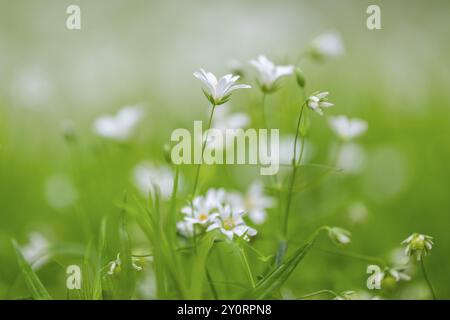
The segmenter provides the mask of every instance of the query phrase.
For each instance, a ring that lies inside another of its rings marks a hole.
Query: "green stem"
[[[262,103],[261,102],[262,107],[262,119],[264,128],[266,128],[268,129],[267,119],[266,117],[265,108],[266,94],[263,90]]]
[[[387,266],[386,262],[382,259],[381,258],[364,255],[358,253],[352,252],[346,252],[348,251],[342,252],[338,251],[319,248],[317,249],[321,250],[321,251],[329,254],[333,254],[341,256],[355,259],[363,261],[370,263],[374,263],[383,266],[381,267],[385,267]]]
[[[425,266],[423,259],[422,257],[421,259],[421,266],[424,278],[428,286],[433,298],[433,300],[437,300],[436,294],[434,289],[428,276],[426,271]]]
[[[204,150],[205,150],[208,138],[208,132],[211,127],[213,117],[216,106],[216,104],[212,104],[212,107],[207,126],[205,139],[202,143],[201,158],[201,163],[197,165],[197,169],[191,198],[191,203],[192,213],[193,211],[193,200],[195,196],[197,189],[200,173],[201,166],[203,161]],[[193,241],[194,249],[196,249],[197,238],[195,226],[194,225],[193,234]],[[201,138],[203,139],[203,135]]]
[[[256,287],[256,283],[255,281],[248,262],[244,249],[240,248],[240,253],[241,259],[245,268],[252,286],[252,288],[254,288]]]
[[[301,300],[315,296],[323,294],[330,294],[335,296],[336,297],[340,296],[335,292],[331,290],[325,289],[323,290],[321,290],[311,293],[301,296],[295,300]]]
[[[201,162],[203,162],[203,159],[204,151],[206,147],[208,136],[208,132],[211,127],[213,115],[215,110],[216,106],[215,104],[212,104],[212,108],[208,122],[207,127],[205,139],[202,144],[201,158]],[[194,185],[192,193],[192,198],[194,198],[197,190],[198,183],[200,172],[201,167],[201,163],[199,164],[198,164],[195,178],[194,183]]]
[[[297,124],[296,132],[294,142],[294,146],[293,150],[294,150],[292,162],[292,170],[293,168],[291,179],[289,184],[288,195],[287,199],[286,206],[282,228],[282,235],[285,240],[287,236],[288,226],[288,221],[290,210],[292,200],[293,190],[294,185],[298,168],[298,163],[300,163],[303,155],[304,145],[304,141],[301,146],[301,150],[298,161],[296,158],[297,147],[297,143],[299,138],[299,134],[301,122],[303,115],[304,108],[306,104],[306,100],[301,107],[299,116]]]

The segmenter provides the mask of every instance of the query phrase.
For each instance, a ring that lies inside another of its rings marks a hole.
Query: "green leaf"
[[[101,224],[100,231],[99,246],[98,244],[99,255],[97,265],[97,269],[95,274],[93,283],[92,296],[93,300],[101,300],[103,297],[102,273],[102,267],[105,255],[106,247],[106,218],[103,218]]]
[[[285,262],[276,268],[263,279],[257,283],[257,286],[246,295],[254,299],[267,299],[274,295],[281,287],[286,281],[291,274],[312,246],[313,241],[311,241],[301,247]]]
[[[23,255],[19,246],[15,240],[12,240],[12,242],[17,258],[20,268],[23,274],[28,288],[33,298],[37,300],[51,300],[51,297],[36,274],[32,269],[30,265],[26,260]]]
[[[206,260],[209,253],[214,243],[215,237],[213,233],[208,233],[199,241],[195,255],[194,260],[192,267],[191,274],[191,284],[190,289],[191,299],[201,299],[204,280],[206,276]]]

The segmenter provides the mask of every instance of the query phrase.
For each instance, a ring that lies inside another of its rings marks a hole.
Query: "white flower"
[[[396,282],[403,281],[407,281],[411,280],[411,276],[406,273],[406,267],[386,267],[383,269],[376,265],[370,265],[367,270],[372,270],[376,271],[371,275],[373,283],[382,285],[383,280],[391,278]],[[389,285],[389,281],[385,282],[385,284]]]
[[[49,248],[50,244],[46,238],[42,234],[38,232],[31,232],[28,237],[29,237],[29,242],[21,248],[22,253],[24,257],[28,262],[35,270],[41,267],[48,262],[49,258]]]
[[[111,276],[117,275],[120,273],[121,269],[122,262],[120,258],[120,253],[118,253],[116,259],[108,264],[109,268],[108,269],[107,274]]]
[[[280,150],[279,156],[280,164],[287,165],[291,166],[294,155],[294,147],[293,149],[295,138],[293,135],[288,135],[280,138],[279,147],[279,152]],[[297,142],[296,152],[295,159],[299,159],[301,151],[301,146],[304,142],[304,148],[301,163],[302,164],[310,160],[313,154],[313,147],[309,141],[305,141],[305,139],[298,139]]]
[[[430,250],[431,252],[432,247],[434,244],[432,240],[433,238],[430,236],[417,233],[414,233],[411,235],[400,244],[406,245],[405,254],[410,257],[415,255],[419,262],[422,258],[422,256],[427,256]]]
[[[328,233],[329,236],[332,241],[339,245],[346,245],[350,243],[351,241],[351,233],[348,231],[344,229],[337,227],[333,227],[329,228]]]
[[[334,106],[334,104],[328,101],[326,97],[327,97],[329,93],[327,92],[316,92],[307,99],[307,106],[314,111],[320,115],[323,115],[323,108],[328,108]]]
[[[411,280],[411,276],[410,275],[406,273],[406,267],[393,267],[387,269],[388,274],[398,282],[399,281],[404,280],[402,281],[407,281]]]
[[[225,198],[225,191],[222,189],[209,189],[206,196],[198,196],[194,198],[192,202],[192,206],[190,205],[184,207],[180,210],[185,216],[184,221],[193,224],[199,224],[205,226],[210,224],[219,216],[218,209],[221,205]]]
[[[277,66],[271,61],[263,55],[259,55],[256,60],[251,60],[250,62],[259,72],[259,82],[261,89],[265,92],[271,92],[276,90],[276,82],[281,78],[293,74],[294,70],[294,66],[290,65],[282,66]]]
[[[121,272],[122,266],[122,261],[120,257],[120,253],[118,253],[115,260],[114,260],[110,262],[109,261],[107,274],[111,276],[115,276],[119,274]],[[142,266],[138,264],[141,263],[141,259],[136,257],[131,257],[131,265],[134,270],[139,271],[143,270]]]
[[[311,44],[310,51],[313,57],[319,59],[331,58],[335,58],[340,56],[344,54],[345,50],[342,40],[339,34],[335,32],[329,32],[320,35],[313,40]]]
[[[357,137],[363,133],[367,130],[368,126],[367,121],[355,118],[353,119],[348,118],[342,115],[335,117],[331,117],[329,121],[330,126],[340,139],[347,141]]]
[[[226,235],[228,239],[232,240],[234,235],[241,237],[245,240],[249,241],[251,236],[255,236],[257,232],[256,230],[246,225],[242,217],[244,214],[244,212],[233,209],[230,206],[226,205],[219,207],[219,216],[215,220],[213,224],[208,227],[207,231],[218,229],[225,235]]]
[[[227,199],[230,205],[234,210],[241,211],[247,213],[251,221],[256,224],[260,224],[264,223],[267,217],[267,213],[266,210],[273,207],[275,203],[274,199],[265,195],[264,192],[264,187],[261,181],[257,181],[252,183],[244,196],[238,193],[228,193]]]
[[[222,104],[226,102],[231,98],[231,94],[234,90],[241,89],[251,88],[251,86],[244,84],[235,84],[239,77],[240,76],[233,76],[232,74],[228,74],[222,77],[218,81],[215,75],[210,72],[206,72],[204,69],[200,69],[200,70],[194,73],[194,76],[202,82],[206,88],[203,91],[205,95],[211,103],[217,106]]]
[[[194,225],[192,222],[183,220],[178,222],[177,221],[176,228],[179,234],[183,236],[188,238],[193,236],[194,232]]]
[[[46,199],[48,203],[52,208],[56,209],[60,209],[67,208],[73,205],[76,201],[78,197],[78,193],[70,178],[63,174],[56,174],[47,178],[45,185],[45,191]]]
[[[158,187],[161,193],[162,197],[167,198],[172,194],[174,176],[172,172],[169,167],[165,166],[156,167],[151,164],[147,162],[143,162],[135,167],[133,171],[133,179],[135,184],[141,193],[144,197],[148,197],[150,192],[154,191],[154,186]]]
[[[124,107],[115,115],[104,115],[98,118],[94,123],[93,129],[96,134],[103,137],[122,142],[128,140],[132,134],[136,126],[141,119],[143,115],[143,110],[139,107]]]
[[[342,170],[347,174],[355,174],[360,172],[365,166],[367,157],[366,152],[362,146],[358,144],[353,142],[343,144],[340,148],[336,147],[331,154],[338,152],[337,157],[336,163],[336,167]]]

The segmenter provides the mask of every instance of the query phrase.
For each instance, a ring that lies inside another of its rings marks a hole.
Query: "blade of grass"
[[[310,241],[304,245],[299,248],[292,256],[276,268],[269,274],[265,278],[258,282],[255,288],[248,293],[249,297],[256,299],[267,299],[271,297],[277,290],[279,290],[304,257],[311,247],[314,241]]]
[[[195,256],[191,272],[191,282],[190,291],[191,299],[201,299],[202,295],[203,284],[206,276],[206,260],[209,253],[214,243],[214,234],[210,233],[204,236],[198,243],[197,249],[195,253],[194,252]]]
[[[24,276],[25,281],[33,299],[40,300],[50,300],[52,299],[40,280],[29,264],[24,257],[18,244],[14,239],[12,242],[17,258],[19,266]]]

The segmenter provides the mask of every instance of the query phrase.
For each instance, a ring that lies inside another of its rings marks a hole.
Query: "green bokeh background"
[[[0,298],[19,298],[27,295],[10,242],[12,237],[24,244],[30,231],[39,230],[54,242],[85,245],[89,236],[83,233],[78,211],[88,212],[93,234],[103,216],[117,214],[116,204],[125,191],[135,192],[129,175],[135,164],[143,160],[164,163],[162,149],[174,128],[191,127],[193,119],[206,119],[208,105],[192,72],[201,66],[218,74],[226,73],[228,60],[235,59],[245,62],[262,53],[280,63],[294,63],[312,39],[324,31],[335,30],[341,33],[347,53],[340,59],[319,63],[303,59],[300,64],[307,77],[307,91],[328,90],[335,106],[328,114],[344,114],[365,119],[369,122],[369,131],[358,141],[365,150],[365,166],[359,175],[333,174],[316,187],[296,195],[289,230],[292,241],[300,243],[320,224],[338,225],[352,230],[353,238],[349,251],[389,259],[390,252],[413,231],[434,236],[435,246],[426,262],[439,298],[450,298],[450,196],[450,92],[449,1],[443,1],[272,1],[141,1],[12,1],[0,0]],[[365,290],[367,262],[330,253],[331,248],[324,238],[305,259],[285,286],[287,296],[294,297],[320,289],[347,290]],[[99,114],[116,112],[122,105],[144,104],[146,115],[131,143],[119,146],[99,138],[92,131],[92,123]],[[266,101],[271,123],[291,135],[295,127],[292,121],[302,97],[292,79]],[[202,191],[212,186],[244,190],[258,174],[252,167],[219,166],[204,169]],[[58,210],[48,206],[44,188],[48,177],[61,172],[73,178],[79,191],[78,207]],[[310,138],[315,148],[313,163],[327,163],[334,139],[325,119],[311,114]],[[64,297],[64,270],[53,261],[38,272],[43,282],[55,296]],[[420,273],[417,269],[410,284],[403,284],[395,296],[403,298],[429,298]],[[257,89],[236,94],[231,103],[233,110],[245,112],[259,103],[260,95]],[[66,7],[78,3],[82,12],[81,31],[70,31],[65,28]],[[366,9],[369,4],[379,4],[382,11],[382,30],[369,31],[366,27]],[[260,228],[259,250],[269,253],[275,250],[273,223]],[[348,218],[348,206],[356,201],[364,203],[368,210],[367,220],[353,225]],[[61,134],[61,125],[68,119],[75,125],[76,148],[68,145]],[[194,169],[186,166],[182,172],[188,189],[193,177]],[[31,77],[45,82],[24,90],[24,82]],[[254,72],[246,65],[246,81],[254,84]],[[76,258],[61,257],[60,263],[78,262]],[[114,259],[114,239],[111,235],[110,254]]]

